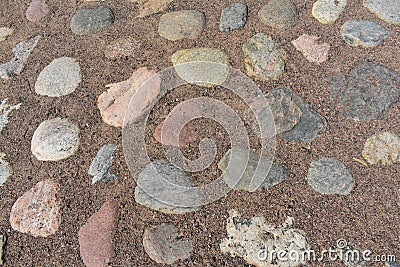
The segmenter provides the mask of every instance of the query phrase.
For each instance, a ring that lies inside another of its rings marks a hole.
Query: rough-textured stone
[[[298,23],[298,12],[296,7],[291,0],[271,0],[266,5],[262,7],[258,14],[261,20],[266,24],[271,27],[279,29],[283,29],[291,27]]]
[[[34,22],[36,22],[44,18],[50,11],[49,7],[48,6],[45,1],[46,0],[33,0],[30,4],[26,11],[26,17],[29,21]]]
[[[81,81],[80,67],[78,63],[74,58],[66,57],[62,57],[54,60],[41,71],[39,75],[35,84],[35,92],[40,95],[44,95],[52,97],[57,97],[64,96],[70,94],[75,91]]]
[[[160,36],[172,41],[175,41],[183,39],[195,39],[200,37],[205,25],[206,21],[205,15],[201,12],[196,10],[181,10],[168,13],[161,16],[159,23],[158,31]]]
[[[14,33],[14,29],[6,27],[0,27],[0,42],[4,41],[6,40],[8,36],[12,35]]]
[[[114,144],[107,144],[103,146],[102,146],[93,160],[89,168],[88,174],[93,176],[92,183],[93,184],[99,181],[104,181],[111,180],[116,178],[116,176],[110,172],[110,169],[112,165],[113,159],[113,155],[117,148]]]
[[[179,121],[175,122],[169,122],[171,128],[163,129],[164,122],[163,120],[156,128],[153,135],[157,142],[164,144],[162,145],[167,145],[179,147],[184,147],[188,146],[192,142],[198,139],[198,135],[194,127],[190,125],[190,123],[185,125],[179,133],[178,131],[178,127],[181,123]],[[175,142],[174,136],[179,135],[179,143]],[[165,131],[162,136],[162,131]],[[173,126],[176,125],[176,127]]]
[[[131,0],[129,1],[136,2],[137,2],[139,7],[139,13],[138,17],[141,18],[155,14],[165,10],[174,0]]]
[[[10,222],[13,229],[23,233],[28,233],[36,237],[40,236],[45,237],[52,235],[57,231],[61,222],[61,211],[60,207],[61,201],[58,194],[59,190],[59,185],[55,182],[51,180],[45,180],[38,183],[28,191],[20,197],[17,200],[12,207],[10,215]]]
[[[0,133],[1,133],[3,128],[5,127],[8,122],[8,118],[10,114],[13,110],[17,110],[20,108],[21,104],[21,103],[18,104],[13,106],[7,104],[7,98],[5,99],[3,99],[0,105]]]
[[[352,46],[373,47],[377,46],[377,45],[390,35],[384,27],[380,26],[377,22],[365,20],[359,21],[349,21],[344,24],[341,28],[341,35],[345,42]]]
[[[0,186],[3,185],[12,174],[12,169],[8,162],[5,159],[5,154],[0,152]]]
[[[368,8],[369,10],[381,19],[389,23],[394,24],[400,24],[400,3],[399,1],[387,0],[364,0],[363,3],[364,7]]]
[[[70,27],[73,33],[77,35],[84,35],[97,32],[110,26],[114,21],[114,15],[112,10],[104,6],[97,6],[99,7],[87,8],[81,9],[77,11],[71,19],[70,23]]]
[[[292,91],[284,87],[280,87],[276,89],[284,90],[285,94],[291,97],[292,101],[301,109],[302,115],[300,121],[290,130],[281,134],[280,136],[285,139],[290,141],[295,140],[306,142],[310,142],[314,140],[317,136],[319,134],[325,131],[327,124],[326,119],[319,114],[306,103],[303,99],[298,96]]]
[[[108,124],[115,127],[123,127],[125,116],[128,111],[128,106],[130,111],[129,118],[132,120],[138,119],[143,114],[146,109],[156,98],[160,91],[161,78],[159,74],[144,67],[136,70],[128,80],[116,83],[105,85],[110,88],[98,97],[97,105],[100,111],[103,121]],[[135,97],[135,103],[129,106],[129,104],[133,97]]]
[[[283,58],[283,51],[276,49],[275,44],[271,37],[263,33],[258,33],[249,39],[243,46],[243,50],[245,58],[245,67],[247,75],[256,79],[265,81],[274,80],[278,79],[284,72],[285,64]]]
[[[190,191],[189,189],[195,186],[193,178],[174,165],[164,160],[158,160],[148,164],[144,170],[140,173],[135,190],[135,201],[140,204],[152,209],[169,214],[182,214],[197,211],[202,202],[202,198],[198,191]],[[171,205],[167,203],[180,203],[180,205]]]
[[[153,227],[146,229],[143,236],[143,245],[145,250],[149,257],[158,263],[167,264],[172,264],[176,261],[186,259],[190,257],[193,250],[193,248],[191,240],[183,238],[183,236],[179,233],[177,228],[171,224],[164,224]]]
[[[317,0],[313,5],[312,11],[312,15],[321,23],[326,24],[330,24],[335,22],[339,17],[345,8],[347,4],[347,0]]]
[[[319,39],[319,37],[306,34],[300,35],[297,39],[292,41],[292,43],[298,51],[299,51],[305,56],[308,61],[316,63],[320,63],[324,62],[328,60],[328,55],[330,48],[330,44],[326,43],[319,44],[315,42]]]
[[[22,71],[29,56],[37,44],[41,36],[36,36],[29,39],[21,42],[16,45],[12,50],[14,57],[8,62],[4,63],[0,65],[0,78],[5,79],[10,79],[14,75],[19,75]]]
[[[301,257],[305,251],[310,250],[305,233],[298,229],[293,228],[293,218],[289,217],[286,220],[281,226],[269,225],[264,217],[254,217],[250,219],[240,220],[241,215],[235,210],[230,210],[227,222],[227,237],[221,242],[220,246],[222,253],[229,253],[233,257],[237,256],[242,258],[248,263],[260,267],[278,266],[283,267],[299,266],[307,263]],[[281,251],[296,251],[300,256],[298,261],[286,255],[286,260],[280,260],[275,256]],[[276,252],[274,256],[273,250]]]
[[[287,170],[278,164],[270,161],[261,157],[257,154],[249,150],[249,157],[247,158],[246,148],[234,147],[228,151],[218,163],[218,167],[223,173],[223,179],[230,189],[249,191],[262,190],[278,184],[285,180],[289,179],[289,174]],[[243,166],[239,163],[247,163],[247,165]],[[256,182],[258,187],[253,188]],[[240,176],[244,169],[245,170],[242,176]],[[230,158],[231,157],[232,163],[230,164]],[[227,170],[229,164],[230,169]],[[256,172],[257,167],[258,171]]]
[[[376,164],[389,165],[393,163],[400,162],[400,138],[396,135],[392,133],[388,132],[384,132],[372,136],[366,140],[362,154],[363,158],[370,164]]]
[[[236,3],[231,5],[230,5],[223,9],[221,13],[220,21],[220,25],[219,27],[221,32],[228,32],[233,30],[237,30],[243,28],[247,20],[248,11],[248,7],[244,4],[240,3]]]
[[[398,101],[400,94],[400,76],[399,74],[384,67],[370,62],[363,62],[352,69],[346,81],[345,76],[335,76],[331,78],[329,87],[331,99],[334,101],[341,116],[355,119],[361,121],[368,121],[382,117],[389,109],[391,105]]]
[[[92,215],[83,226],[79,229],[78,236],[81,257],[86,267],[105,267],[110,266],[109,264],[114,256],[114,252],[113,231],[116,226],[118,218],[118,202],[115,200],[110,200],[103,204],[99,211]]]
[[[1,235],[0,236],[0,266],[4,264],[4,252],[7,241],[7,236],[3,234]]]
[[[112,60],[132,57],[139,54],[140,52],[139,50],[141,46],[141,42],[133,38],[121,38],[111,42],[107,47],[104,52],[105,53],[105,57]]]
[[[307,180],[310,186],[316,191],[322,194],[337,194],[346,195],[350,193],[353,188],[354,184],[354,180],[351,173],[347,168],[342,162],[335,158],[319,158],[321,159],[312,162],[310,167],[308,171]]]
[[[35,131],[32,138],[31,147],[32,153],[38,160],[45,161],[55,161],[67,158],[76,153],[79,147],[80,140],[79,133],[80,132],[78,127],[67,120],[68,119],[55,118],[42,122]]]
[[[195,48],[193,49],[189,49],[179,50],[173,54],[171,60],[176,71],[180,78],[181,78],[189,83],[200,85],[200,86],[211,87],[222,84],[226,79],[229,73],[229,60],[227,55],[222,50],[210,48]]]

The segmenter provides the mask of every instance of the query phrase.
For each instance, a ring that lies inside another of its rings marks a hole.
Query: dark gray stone
[[[88,173],[93,176],[94,176],[92,180],[92,184],[96,183],[98,181],[104,181],[111,180],[116,178],[116,176],[110,172],[110,169],[112,165],[113,159],[113,155],[117,148],[114,144],[106,144],[100,149],[90,165]]]
[[[371,12],[375,14],[381,19],[389,23],[396,24],[400,24],[400,1],[386,0],[364,0],[363,3],[364,7],[368,8]]]
[[[73,33],[77,35],[84,35],[96,32],[108,27],[114,22],[114,15],[111,9],[104,6],[97,6],[99,7],[81,9],[76,12],[72,18],[70,22],[70,26]]]
[[[275,28],[279,29],[283,29],[294,26],[298,21],[298,12],[296,7],[291,0],[270,0],[259,12],[259,16],[261,20],[269,26]]]
[[[235,3],[223,9],[220,19],[220,31],[224,32],[228,32],[232,30],[235,30],[243,28],[246,22],[248,13],[248,9],[246,5],[241,3]]]
[[[301,119],[291,130],[281,134],[280,136],[285,139],[290,141],[295,140],[306,142],[311,142],[316,138],[318,134],[324,132],[326,128],[327,124],[326,119],[319,114],[306,103],[303,99],[298,96],[292,91],[284,87],[276,88],[285,91],[286,94],[290,96],[295,103],[300,109],[302,113]]]
[[[341,35],[345,42],[352,46],[373,47],[377,46],[381,41],[389,36],[388,31],[384,27],[380,26],[377,22],[365,20],[359,21],[349,21],[344,24],[341,28]]]
[[[307,180],[310,186],[316,191],[322,194],[338,194],[345,195],[349,194],[352,189],[354,185],[354,180],[351,173],[347,168],[342,162],[335,158],[321,158],[318,160],[312,162],[310,167],[308,171]]]
[[[342,116],[362,121],[368,121],[378,119],[385,114],[394,103],[398,101],[400,94],[400,75],[397,73],[379,65],[368,62],[362,62],[351,71],[347,79],[343,76],[335,76],[331,78],[329,87],[331,99],[335,102],[337,108]]]

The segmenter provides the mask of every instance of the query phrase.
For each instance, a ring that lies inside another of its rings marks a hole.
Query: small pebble
[[[73,33],[77,35],[84,35],[94,33],[104,29],[112,25],[115,18],[112,10],[104,6],[97,6],[99,7],[87,8],[81,9],[76,12],[71,19],[70,23],[70,27]]]
[[[312,15],[321,23],[326,24],[331,24],[335,22],[337,20],[344,10],[347,4],[347,0],[317,0],[313,5],[312,11]]]
[[[291,0],[271,0],[266,5],[262,7],[258,14],[261,20],[266,24],[271,27],[279,29],[285,29],[293,26],[297,24],[298,20],[298,12],[296,7]]]
[[[370,164],[376,164],[389,165],[400,161],[400,138],[396,135],[392,133],[388,132],[383,132],[370,137],[366,140],[362,154],[363,158]]]
[[[292,41],[292,43],[298,51],[299,51],[305,56],[308,61],[313,62],[318,64],[324,62],[328,60],[328,54],[330,49],[330,45],[326,43],[319,44],[315,42],[319,39],[319,37],[306,34],[304,34],[300,36],[297,39]]]
[[[239,3],[235,3],[223,9],[221,13],[220,20],[220,25],[219,27],[221,32],[228,32],[233,30],[237,30],[243,28],[246,22],[248,14],[248,8],[245,4]]]
[[[389,32],[383,27],[378,24],[377,22],[365,20],[359,21],[349,21],[344,24],[341,28],[341,33],[342,37],[346,43],[352,46],[372,47],[376,46],[389,36]]]
[[[364,0],[362,4],[379,18],[387,22],[387,23],[396,24],[396,25],[400,24],[400,1],[394,0]]]
[[[78,86],[82,79],[80,72],[80,67],[78,63],[74,58],[66,57],[62,57],[53,60],[50,64],[45,67],[40,73],[35,84],[35,92],[40,95],[43,95],[53,97],[59,97],[67,95],[73,93]]]
[[[205,25],[206,20],[205,16],[202,12],[195,10],[181,10],[168,13],[161,16],[159,23],[158,32],[160,36],[172,41],[175,41],[185,39],[196,39],[200,37]]]
[[[117,148],[114,144],[107,144],[103,146],[102,146],[93,160],[89,168],[88,174],[93,176],[92,183],[93,184],[99,181],[104,181],[111,180],[116,178],[116,175],[112,174],[110,171],[110,169],[112,165],[113,159],[113,155],[115,152]]]
[[[8,36],[12,35],[14,33],[14,29],[6,27],[0,27],[0,42],[4,41],[6,40]]]
[[[46,0],[33,0],[26,11],[26,17],[29,21],[34,22],[40,21],[42,19],[50,12],[50,10],[48,6],[45,1]]]
[[[79,128],[66,119],[54,118],[42,122],[35,131],[32,138],[31,147],[32,153],[38,160],[45,161],[55,161],[65,159],[76,153],[79,147],[80,140],[79,133]]]

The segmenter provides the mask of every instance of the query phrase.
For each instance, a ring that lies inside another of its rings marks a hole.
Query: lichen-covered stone
[[[383,132],[370,137],[366,140],[362,154],[363,158],[370,164],[376,164],[389,165],[393,163],[400,162],[400,137],[392,133],[388,132]]]

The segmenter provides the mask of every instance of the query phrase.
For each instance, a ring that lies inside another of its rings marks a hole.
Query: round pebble
[[[168,13],[161,16],[159,23],[158,31],[160,36],[172,41],[175,41],[183,39],[195,39],[200,37],[205,25],[206,19],[204,14],[199,11],[195,10],[182,10]]]
[[[73,33],[77,35],[84,35],[96,32],[106,28],[110,26],[114,21],[114,15],[112,10],[104,6],[97,6],[99,7],[81,9],[76,12],[72,18],[70,22],[70,27]]]
[[[283,29],[294,26],[298,21],[298,12],[296,7],[291,0],[272,0],[260,10],[258,14],[262,21],[271,27],[281,29]]]
[[[75,91],[81,81],[80,67],[78,63],[74,58],[65,57],[61,57],[52,61],[52,62],[41,71],[35,84],[35,92],[40,95],[44,95],[52,97],[57,97],[64,96],[70,94]]]
[[[243,28],[246,22],[248,13],[248,8],[245,4],[239,3],[235,3],[223,9],[221,13],[220,22],[220,31],[224,32],[228,32],[233,30],[237,30]]]
[[[312,15],[321,23],[326,24],[331,24],[335,22],[339,17],[343,11],[347,4],[347,0],[317,0],[313,5],[312,11]]]
[[[42,122],[33,134],[31,145],[32,154],[39,160],[44,161],[55,161],[64,159],[69,157],[77,152],[80,143],[79,128],[66,119],[54,118]]]
[[[384,132],[372,136],[366,140],[362,154],[363,158],[370,164],[376,164],[389,165],[393,163],[400,162],[400,138],[396,135],[392,133],[388,132]]]
[[[377,22],[365,20],[359,21],[349,21],[344,24],[341,28],[341,33],[342,37],[346,43],[352,46],[372,47],[376,46],[389,36],[388,31],[384,27],[380,26]]]

